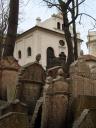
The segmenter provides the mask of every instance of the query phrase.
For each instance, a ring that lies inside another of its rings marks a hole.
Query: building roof
[[[28,30],[17,36],[17,40],[25,36],[30,33],[35,31],[36,30],[40,30],[43,31],[41,30],[48,32],[52,32],[50,33],[61,35],[59,36],[64,36],[64,32],[61,30],[56,30],[58,31],[50,29],[36,25],[36,26],[33,27]],[[83,40],[78,38],[76,39],[80,40],[81,43]]]
[[[60,31],[57,31],[43,27],[37,25],[29,29],[21,34],[17,36],[17,39],[22,37],[30,33],[35,31],[36,30],[44,30],[50,32],[56,33],[64,36],[64,33],[63,32],[59,30]]]
[[[91,43],[96,42],[96,31],[89,31],[87,36],[88,42],[87,40],[87,44]]]
[[[89,55],[84,55],[80,57],[80,59],[84,59],[86,61],[95,61],[96,63],[96,57],[88,54]]]
[[[93,43],[96,42],[96,39],[92,40],[89,41],[85,43],[88,45],[89,43]]]

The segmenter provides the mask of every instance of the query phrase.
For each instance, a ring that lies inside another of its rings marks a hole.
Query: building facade
[[[89,32],[87,37],[88,41],[87,44],[90,56],[91,55],[96,56],[96,31],[92,31],[90,32]]]
[[[54,53],[54,54],[57,58],[58,56],[61,53],[59,52],[64,52],[66,55],[67,57],[67,51],[68,53],[66,42],[64,38],[63,25],[63,19],[61,15],[59,14],[55,15],[54,13],[50,18],[45,21],[41,22],[41,18],[40,20],[39,16],[36,20],[36,26],[26,31],[20,35],[18,36],[15,47],[14,54],[15,57],[18,61],[21,66],[22,66],[28,63],[35,61],[35,57],[39,52],[41,55],[41,63],[45,69],[47,65],[48,54]],[[80,55],[80,44],[82,40],[80,39],[80,35],[81,34],[77,33],[78,39],[77,37],[78,43],[78,55]],[[71,35],[72,33],[72,28],[70,27]],[[61,46],[60,42],[63,42],[63,46]]]

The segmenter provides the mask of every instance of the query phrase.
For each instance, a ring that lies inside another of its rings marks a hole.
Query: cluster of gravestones
[[[17,88],[17,98],[22,102],[26,104],[27,104],[29,120],[30,120],[30,127],[33,128],[33,127],[40,128],[38,127],[47,128],[47,127],[52,128],[50,127],[56,128],[63,127],[65,124],[65,120],[68,106],[68,102],[69,92],[68,85],[65,79],[64,78],[64,74],[62,66],[56,66],[56,68],[51,68],[53,69],[48,70],[48,73],[46,73],[42,66],[39,64],[39,60],[36,59],[36,61],[25,66],[20,70],[18,83]],[[50,72],[51,70],[51,75],[50,76]],[[53,72],[55,72],[55,77],[54,74]],[[46,76],[47,74],[47,78]]]
[[[18,90],[20,91],[21,89],[21,92],[19,92],[19,99],[30,107],[28,107],[30,119],[30,127],[33,128],[40,128],[38,127],[45,128],[61,128],[65,127],[72,128],[72,127],[77,128],[81,127],[85,118],[85,117],[89,116],[91,112],[90,109],[94,109],[94,111],[96,107],[94,102],[96,102],[95,94],[95,78],[92,85],[92,82],[90,85],[91,77],[93,81],[92,75],[90,78],[90,70],[89,66],[85,63],[85,61],[81,59],[71,65],[70,74],[70,78],[65,80],[62,66],[55,66],[49,69],[47,75],[46,80],[45,82],[45,77],[46,75],[44,70],[37,60],[36,61],[24,67],[22,71],[21,72],[21,78]],[[94,92],[92,92],[92,88],[94,84]],[[89,110],[87,112],[86,108],[87,109]],[[86,127],[88,126],[87,124]]]
[[[90,128],[95,128],[96,126],[95,124],[96,118],[96,76],[95,78],[96,74],[95,73],[96,69],[94,66],[90,66],[90,64],[87,58],[87,62],[86,64],[85,60],[80,58],[81,59],[71,65],[70,74],[70,78],[68,79],[64,79],[64,75],[63,68],[61,70],[61,67],[51,68],[49,71],[49,75],[46,79],[46,81],[43,92],[43,96],[37,101],[36,105],[32,118],[30,125],[30,127],[34,128],[38,127],[37,128],[41,127],[42,128],[73,128],[88,128],[90,125]]]
[[[11,109],[9,110],[9,108],[7,107],[1,110],[3,111],[1,112],[5,111],[5,113],[9,111],[13,111],[22,112],[22,108],[24,108],[24,113],[25,111],[28,115],[29,123],[29,127],[32,128],[84,128],[88,128],[88,123],[90,123],[90,128],[95,128],[96,114],[95,116],[96,110],[96,78],[95,76],[96,67],[93,66],[91,67],[87,58],[87,65],[84,59],[81,59],[75,62],[71,65],[70,72],[70,78],[66,79],[65,76],[62,65],[57,65],[47,70],[47,74],[41,65],[39,63],[41,56],[40,54],[36,56],[36,61],[32,63],[28,64],[21,68],[18,69],[20,69],[18,75],[17,74],[18,65],[13,63],[15,61],[11,61],[7,60],[5,65],[9,65],[9,69],[8,66],[1,68],[4,70],[1,75],[4,75],[4,80],[2,79],[3,84],[2,85],[4,89],[4,90],[8,91],[7,94],[9,101],[11,100],[12,106],[10,103]],[[20,100],[19,101],[18,103],[12,103],[16,98]],[[14,84],[8,80],[10,79],[14,81],[13,79],[16,79]],[[12,71],[11,79],[7,74],[10,74],[10,71]],[[6,86],[5,75],[8,82],[6,87],[5,84]],[[13,64],[13,69],[10,65],[10,63]],[[21,107],[15,107],[19,105]],[[92,64],[92,59],[91,61],[91,66]],[[13,89],[13,92],[10,91]],[[94,74],[94,75],[90,75],[90,74]],[[12,87],[12,89],[10,88],[8,87]],[[15,93],[15,98],[14,96]],[[23,102],[23,107],[22,105]]]

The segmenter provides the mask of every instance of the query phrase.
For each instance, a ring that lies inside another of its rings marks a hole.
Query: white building
[[[89,32],[87,37],[88,41],[87,44],[90,56],[91,55],[96,56],[96,31],[92,31],[90,32]]]
[[[43,67],[46,67],[47,63],[47,54],[49,50],[54,51],[55,56],[58,57],[58,56],[61,51],[66,53],[65,54],[67,55],[67,48],[66,43],[64,39],[64,33],[62,29],[63,25],[63,20],[61,15],[59,14],[57,15],[53,14],[50,18],[43,22],[42,23],[40,18],[38,18],[36,19],[37,23],[34,27],[26,31],[20,35],[18,36],[15,47],[14,54],[15,58],[18,60],[20,65],[24,65],[30,62],[36,61],[35,60],[35,56],[39,53],[41,53],[42,58],[41,59],[41,65],[42,63]],[[80,44],[82,40],[80,39],[80,35],[78,32],[78,54],[80,54]],[[65,42],[64,45],[65,46],[61,46],[59,42],[61,41],[59,40],[63,40]],[[72,31],[70,27],[71,32],[72,34]]]

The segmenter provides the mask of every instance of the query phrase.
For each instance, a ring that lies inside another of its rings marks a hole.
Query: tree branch
[[[79,16],[86,15],[87,16],[94,20],[96,23],[96,19],[90,15],[86,13],[81,13],[77,15]]]
[[[42,0],[47,3],[47,5],[49,8],[56,7],[61,11],[60,5],[58,4],[53,3],[47,0]]]
[[[66,6],[68,9],[68,7],[72,1],[73,0],[69,0],[66,2]]]

